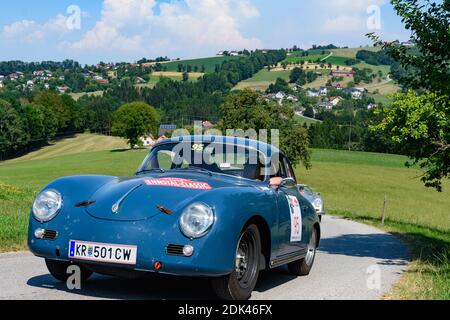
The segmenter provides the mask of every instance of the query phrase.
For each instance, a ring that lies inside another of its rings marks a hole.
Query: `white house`
[[[363,94],[361,93],[363,92],[357,91],[352,91],[351,94],[353,99],[361,99]]]
[[[335,107],[341,102],[345,100],[346,99],[341,98],[343,97],[338,96],[336,97],[330,97],[329,101],[333,106],[334,107]]]
[[[2,81],[0,81],[0,89],[4,87],[4,85]]]
[[[315,89],[310,89],[312,90],[308,90],[306,93],[308,97],[318,97],[319,95],[319,91]]]
[[[68,90],[71,88],[66,85],[63,86],[57,87],[57,90],[62,94],[63,94]]]
[[[280,91],[281,92],[278,92],[275,96],[275,98],[281,100],[285,98],[286,96],[286,94],[285,93]]]
[[[298,100],[298,98],[291,94],[287,95],[286,98],[287,100],[297,102]]]
[[[11,81],[14,81],[18,79],[19,77],[20,76],[16,73],[11,73],[13,74],[9,74],[8,77]]]
[[[26,86],[32,88],[34,86],[34,82],[32,80],[28,80],[26,84]]]
[[[376,104],[370,103],[369,105],[368,103],[367,109],[370,110],[375,108],[378,106]]]
[[[327,95],[328,93],[328,88],[326,87],[321,87],[319,91],[320,93],[320,95]]]
[[[142,84],[147,82],[143,79],[144,78],[139,77],[136,78],[136,83],[138,84]]]
[[[329,102],[322,102],[318,104],[318,107],[322,108],[326,110],[330,110],[329,111],[333,109],[334,105]]]
[[[47,83],[45,83],[44,86],[44,88],[48,90],[49,88],[50,90],[50,85]]]

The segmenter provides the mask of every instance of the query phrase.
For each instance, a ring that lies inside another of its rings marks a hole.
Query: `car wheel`
[[[46,265],[48,270],[53,277],[60,281],[65,282],[66,282],[68,278],[71,274],[67,274],[67,268],[72,265],[73,265],[73,263],[62,261],[53,260],[49,259],[45,259]],[[81,281],[85,281],[92,275],[92,271],[89,270],[82,266],[78,265],[80,269],[81,273]]]
[[[305,258],[292,262],[288,264],[288,268],[290,273],[297,276],[304,276],[309,274],[312,268],[314,262],[317,246],[317,233],[316,228],[314,228],[309,242],[307,248],[307,252]]]
[[[218,278],[212,279],[213,288],[216,294],[220,299],[229,300],[246,300],[250,298],[251,294],[255,287],[259,276],[259,266],[261,251],[261,242],[259,230],[256,225],[249,225],[242,233],[237,246],[236,254],[234,264],[235,267],[233,272],[229,275]]]

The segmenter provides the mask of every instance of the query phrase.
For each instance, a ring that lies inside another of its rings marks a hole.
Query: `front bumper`
[[[105,220],[92,217],[83,210],[73,210],[77,213],[61,213],[51,221],[46,223],[40,223],[31,216],[29,226],[28,245],[32,253],[40,257],[65,261],[70,261],[115,269],[134,271],[157,272],[153,266],[158,260],[163,266],[158,272],[166,274],[185,276],[197,276],[216,277],[231,273],[233,269],[234,254],[232,245],[227,246],[220,239],[220,235],[215,232],[214,225],[210,232],[202,238],[193,240],[186,238],[179,230],[177,217],[162,214],[147,220],[135,221],[123,221]],[[82,260],[77,260],[68,257],[70,239],[74,240],[119,245],[133,245],[138,247],[136,265],[131,266]],[[194,254],[190,257],[170,255],[165,251],[168,244],[189,245],[194,246]],[[57,237],[53,240],[36,239],[33,232],[38,228],[47,229],[57,231]]]

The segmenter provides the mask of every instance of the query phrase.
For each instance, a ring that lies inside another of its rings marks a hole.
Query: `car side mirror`
[[[281,188],[286,187],[295,186],[296,184],[295,180],[292,178],[288,178],[274,177],[269,180],[269,187],[273,189],[277,190]]]

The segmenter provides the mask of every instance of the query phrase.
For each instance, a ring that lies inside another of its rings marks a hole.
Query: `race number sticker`
[[[300,205],[298,200],[297,197],[293,196],[286,196],[290,210],[291,224],[291,234],[290,241],[293,242],[297,242],[301,241],[302,235],[302,218]]]
[[[204,144],[193,144],[192,147],[192,151],[199,152],[203,152],[204,148]]]

